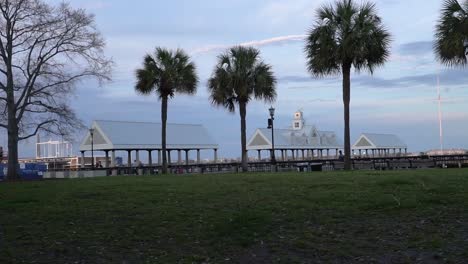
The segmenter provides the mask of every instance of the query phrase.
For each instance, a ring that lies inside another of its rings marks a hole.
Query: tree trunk
[[[241,121],[241,147],[242,171],[247,173],[248,169],[247,151],[246,148],[246,103],[244,102],[239,102],[239,110]]]
[[[4,59],[5,66],[7,74],[6,75],[6,106],[8,111],[7,116],[8,152],[8,165],[7,180],[15,180],[20,179],[18,171],[18,146],[19,136],[18,121],[16,115],[17,110],[15,101],[14,86],[13,66],[12,60],[13,42],[12,35],[8,33],[6,38],[7,38],[5,50],[2,50],[2,55],[7,59]],[[12,32],[12,24],[10,20],[6,20],[6,32]]]
[[[8,96],[7,105],[8,103],[8,161],[8,165],[7,180],[16,180],[20,179],[18,171],[18,136],[19,138],[18,131],[18,127],[16,119],[16,114],[13,95],[12,94]]]
[[[351,157],[350,134],[350,86],[351,86],[350,82],[350,78],[351,64],[344,64],[342,69],[343,73],[343,93],[344,115],[344,170],[351,170]]]
[[[167,160],[166,139],[166,134],[167,116],[168,100],[167,96],[163,96],[165,97],[162,97],[161,112],[162,132],[161,131],[162,139],[161,138],[162,146],[162,173],[166,175],[168,168]]]

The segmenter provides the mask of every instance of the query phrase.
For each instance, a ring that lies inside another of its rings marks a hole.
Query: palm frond
[[[375,4],[368,2],[358,5],[351,0],[341,0],[336,2],[334,6],[322,6],[317,13],[315,24],[309,32],[306,42],[305,50],[307,61],[307,69],[314,77],[320,77],[339,74],[343,65],[353,65],[357,71],[366,70],[372,73],[376,67],[383,65],[389,56],[390,44],[391,39],[390,35],[383,25],[380,18],[377,14]]]
[[[182,50],[172,51],[161,47],[157,47],[152,55],[145,56],[142,69],[136,69],[136,81],[135,89],[138,93],[146,95],[150,94],[154,91],[160,98],[165,97],[172,98],[176,93],[195,94],[198,82],[198,78],[196,71],[195,64],[190,61],[190,57]]]
[[[468,0],[465,0],[462,6],[457,0],[445,0],[441,12],[441,16],[436,26],[434,49],[438,60],[442,63],[451,67],[458,66],[466,66],[467,62],[463,42],[468,39]]]
[[[261,61],[259,50],[251,47],[245,47],[239,46],[232,48],[218,56],[218,61],[211,77],[208,82],[208,88],[210,95],[210,100],[213,105],[225,107],[229,112],[234,112],[236,104],[240,102],[247,103],[253,98],[268,101],[273,101],[276,97],[276,81],[271,66]]]

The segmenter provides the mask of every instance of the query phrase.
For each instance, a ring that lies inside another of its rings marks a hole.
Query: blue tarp
[[[20,176],[22,180],[39,180],[43,179],[43,172],[47,172],[47,165],[42,163],[26,163],[24,169],[18,169]],[[0,181],[4,180],[5,177],[5,173],[4,169],[6,170],[7,165],[5,164],[0,164]]]

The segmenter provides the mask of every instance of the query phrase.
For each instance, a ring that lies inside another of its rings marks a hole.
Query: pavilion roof
[[[93,141],[93,146],[95,150],[114,150],[161,149],[161,123],[141,122],[117,121],[101,120],[97,120],[92,123],[92,128],[94,128]],[[168,123],[166,131],[167,149],[217,149],[218,145],[207,131],[203,125],[189,124],[172,124]],[[80,151],[84,151],[91,150],[91,136],[88,130],[80,146]]]
[[[375,148],[407,148],[407,146],[398,136],[391,134],[382,134],[366,133],[361,134],[361,135],[353,146],[353,148],[359,148],[363,149],[368,148],[370,149]]]

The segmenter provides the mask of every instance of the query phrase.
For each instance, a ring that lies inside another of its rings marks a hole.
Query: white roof
[[[286,129],[274,129],[274,138],[275,148],[282,149],[329,149],[342,148],[342,144],[334,132],[326,131],[316,131],[316,137],[312,137],[314,128],[310,127],[306,127],[302,130]],[[271,129],[261,128],[256,130],[248,142],[247,147],[248,150],[271,149],[272,144]]]
[[[101,120],[95,120],[92,125],[94,129],[93,140],[93,145],[95,150],[108,150],[146,149],[161,149],[161,123],[139,122],[111,121]],[[167,124],[166,140],[168,149],[218,149],[218,144],[212,138],[207,131],[202,125],[182,124]],[[91,150],[91,137],[88,131],[80,147],[80,151],[86,151]]]
[[[407,148],[407,146],[398,136],[391,134],[383,134],[365,133],[361,134],[361,135],[353,146],[353,148],[357,149],[388,148]]]

